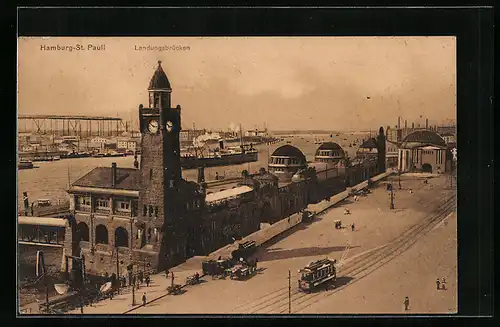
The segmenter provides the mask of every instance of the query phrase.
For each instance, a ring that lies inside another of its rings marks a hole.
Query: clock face
[[[171,132],[173,129],[173,123],[171,121],[167,121],[166,124],[166,128],[167,132]]]
[[[158,127],[159,127],[158,121],[154,120],[150,120],[148,124],[148,129],[150,133],[156,133],[158,131]]]

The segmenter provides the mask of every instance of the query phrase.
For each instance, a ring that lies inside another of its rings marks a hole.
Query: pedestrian
[[[32,201],[31,206],[31,216],[34,216],[34,204]]]
[[[143,304],[145,307],[146,303],[146,293],[144,293],[142,297]]]
[[[405,299],[403,303],[405,307],[405,311],[408,311],[409,309],[409,297],[405,297]]]
[[[169,274],[170,274],[168,269],[165,270],[165,275],[167,279],[169,278]]]
[[[146,285],[148,288],[150,283],[150,279],[149,275],[147,276],[145,282],[146,280]]]
[[[444,290],[446,290],[446,279],[444,278],[442,278],[442,282],[441,283],[443,291]]]
[[[441,279],[437,278],[436,283],[437,290],[440,290],[440,280]]]
[[[138,275],[139,283],[142,284],[143,282],[143,273],[140,269]]]
[[[351,226],[352,233],[353,231],[354,233],[355,227],[354,222]]]

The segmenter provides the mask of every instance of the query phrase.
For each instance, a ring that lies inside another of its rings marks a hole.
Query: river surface
[[[66,191],[70,182],[74,182],[96,167],[110,167],[114,161],[118,167],[133,168],[133,156],[126,157],[82,158],[66,159],[50,162],[37,162],[33,164],[39,168],[18,170],[18,208],[22,209],[22,192],[28,192],[29,202],[44,198],[49,199],[54,203],[68,201],[68,195]],[[246,169],[252,173],[257,171],[262,167],[267,168],[268,157],[275,149],[290,142],[304,153],[308,161],[313,161],[316,150],[320,145],[314,144],[315,140],[332,141],[339,143],[353,158],[358,146],[349,148],[349,142],[362,139],[362,134],[341,134],[338,136],[320,135],[297,134],[291,137],[285,137],[284,141],[271,145],[260,145],[256,146],[259,152],[259,161],[231,166],[211,167],[205,169],[205,180],[213,180],[216,172],[221,176],[230,177],[237,177],[241,175],[241,171]],[[187,180],[197,181],[197,169],[183,170],[183,177]]]

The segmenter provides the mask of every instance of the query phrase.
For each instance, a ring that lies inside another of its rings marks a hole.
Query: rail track
[[[427,206],[439,204],[420,222],[407,229],[399,236],[386,246],[354,258],[346,263],[339,269],[337,279],[339,281],[343,279],[349,281],[344,284],[328,292],[318,292],[306,294],[299,291],[295,286],[290,294],[291,300],[292,313],[297,313],[313,304],[330,296],[359,280],[386,264],[408,249],[424,235],[430,231],[450,213],[455,209],[456,197],[456,192],[451,192],[431,202]],[[248,302],[234,309],[232,312],[258,314],[288,313],[289,297],[288,287],[284,287],[267,294],[255,301]]]

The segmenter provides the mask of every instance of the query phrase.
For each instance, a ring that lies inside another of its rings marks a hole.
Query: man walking
[[[440,290],[440,282],[439,278],[437,278],[436,283],[437,290]]]
[[[354,222],[351,226],[352,233],[353,231],[354,233],[355,227]]]
[[[147,301],[146,300],[146,293],[143,293],[142,299],[143,305],[144,306],[145,306]]]
[[[145,279],[146,285],[148,288],[150,283],[150,279],[149,275],[147,276],[146,277],[146,281]]]
[[[442,287],[443,288],[441,289],[446,290],[446,279],[444,278],[442,278],[442,283],[441,281]]]
[[[409,309],[409,297],[405,297],[405,299],[403,303],[405,307],[405,311],[408,311]]]

